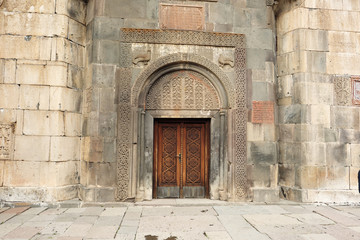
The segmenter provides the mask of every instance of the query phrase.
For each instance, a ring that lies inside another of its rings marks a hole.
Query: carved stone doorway
[[[154,133],[154,184],[153,182],[154,189],[153,194],[154,198],[203,198],[209,196],[209,188],[208,184],[209,180],[209,135],[210,131],[209,127],[210,119],[156,119]]]

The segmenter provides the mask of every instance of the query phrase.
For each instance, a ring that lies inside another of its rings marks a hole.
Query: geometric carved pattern
[[[129,166],[130,160],[131,138],[131,134],[129,125],[131,122],[131,116],[130,93],[131,71],[129,68],[119,68],[118,71],[119,75],[118,84],[121,84],[118,88],[118,93],[121,100],[118,106],[118,118],[117,159],[117,192],[116,196],[117,200],[123,200],[128,197],[129,181]]]
[[[246,198],[247,188],[246,159],[247,153],[246,154],[247,148],[246,144],[247,142],[247,133],[246,129],[247,121],[246,94],[246,63],[245,59],[246,57],[246,53],[244,48],[235,48],[235,70],[236,76],[235,80],[236,90],[236,96],[235,125],[235,183],[235,195],[236,199]]]
[[[241,48],[245,48],[245,39],[243,34],[220,33],[216,33],[196,31],[173,30],[137,29],[121,28],[120,42],[135,43],[157,43],[162,44],[188,45],[211,46],[236,47]]]
[[[176,186],[177,184],[177,132],[177,128],[175,127],[167,127],[163,126],[162,129],[163,144],[162,155],[162,173],[161,186],[165,185]]]
[[[0,159],[11,159],[12,151],[13,125],[9,124],[0,124]]]
[[[334,88],[336,99],[336,101],[338,105],[346,106],[351,105],[351,97],[352,93],[351,84],[351,79],[348,77],[339,76],[335,76],[334,79]]]
[[[177,72],[165,75],[155,82],[151,87],[147,96],[146,103],[146,109],[207,109],[205,110],[214,109],[220,109],[219,99],[215,89],[209,80],[208,80],[200,74],[192,71],[177,71]]]
[[[358,105],[360,105],[360,77],[356,76],[358,77],[353,76],[355,77],[352,77],[352,90],[353,104]]]
[[[186,185],[188,186],[201,185],[201,127],[192,127],[188,126],[186,129]]]

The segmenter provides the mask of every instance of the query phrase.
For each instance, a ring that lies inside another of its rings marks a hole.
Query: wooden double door
[[[155,121],[154,142],[154,192],[154,198],[205,198],[209,196],[209,149],[210,121],[207,119],[192,119],[170,120],[159,119]]]

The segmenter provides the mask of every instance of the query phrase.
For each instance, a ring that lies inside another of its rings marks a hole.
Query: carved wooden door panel
[[[208,170],[209,124],[207,120],[176,120],[160,120],[155,122],[155,131],[154,172],[154,198],[164,198],[168,197],[173,198],[201,198],[208,197]]]

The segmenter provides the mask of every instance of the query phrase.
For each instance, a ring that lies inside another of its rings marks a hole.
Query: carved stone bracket
[[[12,155],[13,147],[13,139],[14,125],[12,124],[0,124],[0,159],[3,160],[7,160],[11,159]]]
[[[136,55],[135,56],[133,60],[133,64],[136,66],[141,67],[147,65],[148,63],[151,59],[151,50],[147,50],[146,52],[139,53]]]
[[[220,67],[224,68],[228,67],[233,68],[234,66],[234,62],[233,57],[226,56],[222,54],[219,57],[218,61],[220,66]]]
[[[337,104],[340,105],[346,106],[347,105],[351,105],[351,91],[352,93],[351,85],[351,81],[350,77],[342,76],[336,76],[334,79],[334,88],[336,99]]]

